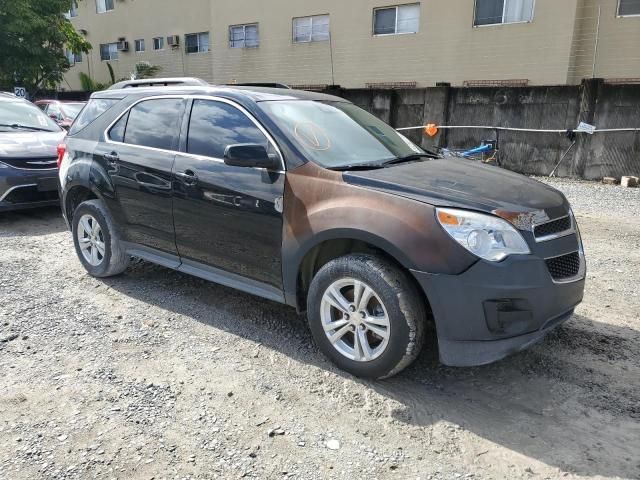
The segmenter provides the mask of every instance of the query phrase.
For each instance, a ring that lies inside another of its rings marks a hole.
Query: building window
[[[209,51],[209,32],[201,32],[203,33],[186,34],[185,37],[186,53],[190,54],[193,53],[203,53]]]
[[[374,10],[374,35],[388,35],[395,34],[416,33],[419,31],[420,11],[420,4],[411,4],[389,7],[379,8]]]
[[[145,40],[143,39],[138,39],[136,40],[135,41],[135,52],[144,52],[145,50]]]
[[[153,50],[163,50],[164,48],[164,37],[157,37],[153,38]]]
[[[476,0],[475,5],[475,16],[474,25],[476,26],[515,23],[532,21],[534,8],[534,0]]]
[[[619,0],[618,9],[618,16],[640,16],[640,0]]]
[[[65,15],[68,19],[73,18],[78,16],[78,4],[77,0],[72,0],[70,9]]]
[[[104,13],[108,11],[114,10],[114,0],[96,0],[96,7],[97,13]]]
[[[82,53],[74,53],[70,50],[66,50],[65,53],[70,65],[73,65],[77,63],[81,63],[82,61]]]
[[[117,60],[118,58],[118,43],[109,43],[107,44],[100,44],[100,57],[102,61]]]
[[[293,39],[294,43],[303,43],[319,41],[325,41],[329,39],[330,32],[329,27],[329,15],[318,15],[314,16],[293,18]]]
[[[229,46],[232,48],[251,48],[259,46],[258,24],[249,24],[243,25],[231,26],[229,30]]]

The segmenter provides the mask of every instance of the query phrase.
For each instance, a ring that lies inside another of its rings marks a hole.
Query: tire
[[[111,216],[102,200],[92,199],[81,203],[76,209],[73,215],[72,226],[73,239],[76,252],[81,263],[90,275],[101,278],[117,275],[123,272],[128,266],[130,259],[122,246],[117,231],[114,227]],[[82,243],[84,249],[81,245],[80,237],[84,238]],[[92,233],[86,232],[90,229]]]
[[[351,254],[330,261],[321,268],[312,280],[307,297],[307,315],[313,337],[320,350],[340,368],[358,377],[381,379],[395,375],[412,363],[418,355],[423,345],[426,309],[421,295],[405,273],[386,260],[370,254]],[[364,299],[359,306],[355,305],[358,299]],[[368,292],[366,286],[372,290],[373,296]],[[356,343],[356,332],[358,336],[358,347]],[[328,337],[333,336],[334,342]]]

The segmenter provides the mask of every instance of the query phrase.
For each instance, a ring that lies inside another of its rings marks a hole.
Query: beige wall
[[[376,37],[372,35],[373,8],[393,4],[390,0],[324,0],[273,0],[266,2],[251,0],[236,0],[232,2],[215,2],[212,10],[213,22],[220,26],[216,31],[214,42],[214,78],[215,82],[260,80],[304,84],[331,83],[331,52],[329,42],[314,44],[292,44],[292,17],[326,13],[330,13],[335,83],[345,87],[360,87],[372,82],[415,81],[418,86],[432,86],[440,80],[459,84],[466,80],[491,79],[527,79],[534,84],[565,83],[573,29],[577,0],[537,0],[533,22],[473,28],[474,0],[421,0],[420,33]],[[228,48],[226,25],[257,22],[260,29],[260,48],[253,51]]]
[[[536,0],[533,22],[473,28],[474,0],[421,0],[420,31],[416,34],[381,36],[372,36],[372,14],[375,7],[394,5],[393,0],[192,0],[185,2],[162,0],[115,0],[115,12],[95,14],[95,0],[81,0],[79,17],[73,20],[76,27],[88,30],[87,38],[94,46],[93,52],[67,74],[68,88],[79,89],[78,71],[87,71],[90,65],[92,76],[101,81],[108,80],[107,68],[99,59],[99,45],[124,36],[130,43],[131,52],[121,53],[118,61],[112,62],[118,78],[128,76],[137,61],[144,60],[163,67],[162,76],[197,76],[216,83],[260,81],[277,81],[295,85],[338,84],[344,87],[364,87],[366,83],[389,82],[416,82],[418,87],[431,86],[440,81],[461,84],[466,80],[493,80],[526,79],[532,85],[575,83],[592,75],[597,9],[601,7],[595,75],[602,77],[640,77],[640,18],[616,18],[617,0]],[[330,14],[331,41],[297,44],[292,43],[292,17]],[[230,25],[258,22],[259,26],[260,48],[229,48],[228,29]],[[184,33],[210,31],[210,53],[188,55],[184,54]],[[176,50],[152,51],[152,37],[180,34],[182,46]],[[147,51],[143,54],[133,53],[136,38],[145,38]]]
[[[568,78],[570,83],[578,83],[581,79],[590,77],[615,79],[630,78],[640,78],[640,16],[632,17],[617,17],[618,0],[581,0],[576,17],[576,25]]]
[[[116,79],[128,78],[138,61],[146,61],[162,67],[161,76],[196,76],[211,80],[211,52],[185,55],[184,44],[184,34],[211,30],[210,0],[171,1],[167,0],[114,0],[115,10],[106,13],[96,14],[95,0],[79,0],[78,16],[71,19],[76,28],[87,30],[87,39],[93,46],[91,53],[83,56],[83,62],[72,67],[65,77],[66,81],[63,87],[74,90],[80,89],[78,74],[81,71],[88,73],[97,81],[106,82],[109,78],[107,66],[100,58],[99,44],[114,42],[120,37],[125,37],[129,43],[130,52],[119,52],[119,60],[110,62],[114,69]],[[174,50],[166,44],[167,35],[180,35],[181,47]],[[152,38],[157,36],[165,37],[165,48],[161,51],[152,51]],[[145,38],[146,51],[142,53],[134,53],[134,39]]]

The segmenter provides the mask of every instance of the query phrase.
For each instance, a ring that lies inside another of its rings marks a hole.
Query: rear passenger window
[[[124,143],[168,150],[177,150],[182,112],[183,99],[155,99],[140,102],[130,110],[124,134]]]
[[[263,145],[267,150],[269,146],[267,138],[246,115],[236,108],[223,102],[204,100],[195,100],[192,108],[187,141],[187,152],[199,155],[222,159],[224,155],[225,148],[229,145],[246,143]]]

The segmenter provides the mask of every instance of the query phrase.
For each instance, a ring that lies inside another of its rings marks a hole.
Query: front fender
[[[343,181],[341,173],[323,169],[312,162],[287,173],[284,203],[283,262],[283,282],[287,296],[296,291],[298,274],[305,255],[315,246],[330,239],[352,239],[364,241],[382,250],[395,259],[406,268],[432,273],[456,274],[465,270],[475,262],[475,258],[447,235],[436,220],[434,207],[425,203],[395,195],[348,184]]]

